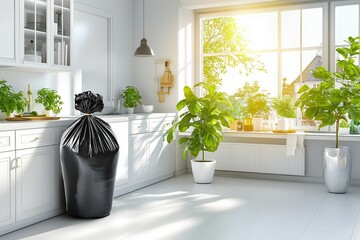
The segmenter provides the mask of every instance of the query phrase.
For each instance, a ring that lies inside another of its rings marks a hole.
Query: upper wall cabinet
[[[57,70],[70,70],[70,47],[73,1],[69,0],[6,0],[0,2],[0,15],[5,14],[4,20],[0,24],[0,36],[6,36],[8,49],[2,46],[0,48],[0,65],[18,67],[40,71]],[[13,14],[5,9],[20,9]],[[6,28],[13,30],[9,37],[6,33],[10,31]],[[11,27],[7,27],[4,23],[11,25]]]
[[[0,62],[4,65],[15,65],[17,58],[17,50],[16,46],[18,34],[17,35],[16,27],[18,24],[18,11],[16,11],[18,8],[18,1],[10,0],[0,0],[0,34],[1,38],[0,43],[1,41],[0,48]]]

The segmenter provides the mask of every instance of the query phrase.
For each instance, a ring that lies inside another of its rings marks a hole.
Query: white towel
[[[294,156],[297,150],[300,150],[304,148],[303,141],[304,143],[304,134],[287,134],[286,143],[286,156]]]

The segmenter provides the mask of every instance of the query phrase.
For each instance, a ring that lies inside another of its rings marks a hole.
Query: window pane
[[[337,6],[335,9],[335,44],[338,45],[342,45],[347,44],[343,41],[345,40],[350,36],[356,37],[359,33],[359,5],[349,5],[347,6]]]
[[[289,85],[295,86],[294,85],[294,84],[300,82],[300,51],[290,51],[288,52],[283,52],[281,55],[282,66],[281,67],[281,79],[287,83]],[[287,89],[290,91],[287,95],[291,95],[290,93],[292,90],[292,94],[294,94],[294,91],[293,86],[291,89]]]
[[[262,71],[257,71],[253,73],[248,75],[244,74],[240,74],[238,70],[234,68],[227,68],[227,73],[221,74],[222,82],[221,90],[226,92],[229,94],[233,94],[247,82],[253,83],[255,81],[259,81],[263,90],[265,90],[271,94],[271,96],[278,96],[278,64],[277,53],[275,52],[273,53],[263,53],[258,56],[259,60],[263,62],[266,70],[266,72]]]
[[[315,87],[318,83],[319,85],[320,80],[314,78],[311,72],[314,69],[320,66],[322,66],[323,63],[321,54],[319,54],[319,51],[314,50],[311,50],[307,51],[303,51],[302,56],[302,69],[303,67],[302,74],[302,79],[303,83],[304,83],[311,87]]]
[[[300,10],[293,10],[289,11],[282,11],[281,14],[281,44],[282,48],[296,48],[300,47]]]
[[[302,12],[302,45],[303,47],[307,47],[322,46],[323,44],[323,12],[322,8],[315,8],[311,9],[304,9]]]
[[[268,12],[266,13],[245,14],[239,16],[238,19],[239,28],[242,29],[246,37],[249,41],[249,45],[250,49],[254,50],[265,49],[276,49],[277,47],[278,36],[277,33],[277,12]]]

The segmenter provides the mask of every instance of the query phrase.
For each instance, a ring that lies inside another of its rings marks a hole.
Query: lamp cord
[[[143,39],[145,36],[145,15],[144,11],[145,5],[145,0],[143,0]]]

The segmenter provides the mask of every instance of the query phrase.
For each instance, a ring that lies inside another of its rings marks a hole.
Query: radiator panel
[[[257,144],[239,143],[230,143],[222,142],[217,151],[213,153],[206,153],[206,157],[217,160],[216,170],[237,171],[260,173],[280,174],[287,175],[292,175],[305,176],[305,148],[297,148],[294,156],[286,156],[286,145]]]

